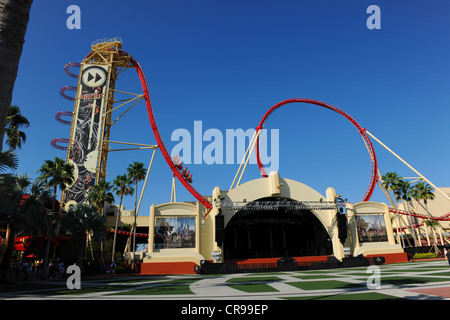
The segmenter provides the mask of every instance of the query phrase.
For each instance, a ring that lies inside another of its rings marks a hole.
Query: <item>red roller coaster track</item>
[[[61,143],[68,143],[70,139],[62,138],[57,138],[52,140],[51,141],[51,146],[56,149],[66,151],[69,147],[58,145]],[[65,86],[60,89],[60,95],[65,99],[71,101],[75,101],[75,97],[72,97],[65,94],[66,91],[72,91],[76,92],[78,87],[72,86]],[[62,124],[71,125],[71,121],[68,121],[60,118],[63,116],[73,116],[73,112],[67,111],[60,111],[55,114],[55,119]],[[64,70],[66,74],[73,78],[77,78],[79,76],[67,70],[71,67],[78,67],[81,65],[75,62],[71,62],[64,65]]]
[[[431,216],[431,217],[426,215],[412,212],[410,214],[410,212],[398,209],[398,210],[394,208],[389,208],[389,212],[393,213],[397,213],[397,212],[403,215],[404,215],[421,218],[421,219],[425,220],[430,219],[430,220],[443,221],[450,221],[450,213],[444,214],[443,216],[437,217]]]
[[[60,118],[63,116],[68,116],[72,117],[73,116],[73,112],[69,111],[61,111],[56,113],[55,118],[57,121],[63,124],[70,125],[71,123],[71,121],[68,121]]]
[[[72,97],[65,94],[66,91],[72,91],[76,92],[77,91],[77,87],[73,86],[65,86],[60,89],[60,95],[64,98],[70,101],[75,101],[75,97]]]
[[[63,138],[56,138],[52,140],[51,141],[51,146],[55,148],[56,149],[63,150],[67,150],[68,147],[66,146],[60,146],[59,143],[69,143],[69,139]]]
[[[174,163],[161,138],[155,119],[149,93],[147,82],[143,72],[138,62],[134,58],[130,56],[130,61],[133,66],[137,72],[141,83],[145,99],[148,114],[152,129],[158,145],[162,153],[164,158],[168,164],[173,173],[178,179],[196,199],[200,202],[209,210],[212,208],[212,204],[199,193],[183,175],[179,165]],[[127,54],[124,51],[123,54]]]
[[[77,78],[76,79],[80,76],[78,75],[73,73],[68,70],[70,69],[68,68],[75,67],[79,68],[81,65],[80,63],[74,62],[69,62],[64,66],[64,70],[66,74],[73,78]]]
[[[262,129],[265,123],[273,112],[274,112],[279,108],[285,105],[292,103],[306,103],[315,105],[326,108],[335,112],[343,116],[351,122],[358,130],[364,141],[369,153],[371,162],[371,174],[369,186],[362,200],[363,201],[369,201],[372,195],[376,185],[377,177],[376,178],[377,170],[377,161],[375,152],[372,144],[369,138],[365,133],[365,129],[360,126],[354,119],[342,110],[334,106],[324,102],[319,101],[306,98],[293,98],[280,102],[268,110],[262,119],[260,123],[256,129],[256,133],[257,132]],[[259,136],[256,143],[256,152],[257,162],[260,170],[263,177],[268,177],[266,172],[263,164],[261,163],[259,151]]]
[[[166,148],[159,132],[154,115],[147,83],[145,76],[139,63],[130,55],[124,51],[120,50],[121,55],[129,56],[131,64],[137,72],[143,91],[148,115],[154,136],[165,160],[168,164],[173,173],[192,195],[210,211],[213,205],[197,191],[183,173],[180,164],[174,163],[172,158]],[[363,139],[370,156],[371,166],[371,173],[369,186],[364,196],[362,201],[369,201],[372,195],[376,185],[377,161],[375,152],[372,144],[364,129],[349,115],[342,110],[330,104],[323,102],[306,98],[293,98],[278,103],[266,112],[256,130],[257,132],[262,129],[265,123],[272,113],[279,108],[290,103],[308,103],[329,109],[343,116],[355,126]],[[263,165],[261,162],[259,152],[259,137],[256,143],[256,150],[257,162],[260,170],[263,177],[268,177]],[[76,90],[76,87],[70,87],[69,86],[61,88],[61,95],[68,100],[74,99],[63,93],[68,90]],[[77,77],[68,71],[68,67],[76,67],[80,65],[76,63],[72,63],[65,66],[65,71],[70,76]],[[67,142],[62,139],[54,139],[55,142]],[[437,218],[435,220],[450,220],[450,218]],[[92,53],[86,56],[87,59]],[[407,214],[404,211],[400,214]],[[54,146],[61,148],[60,146]]]
[[[168,164],[173,173],[192,195],[209,210],[212,208],[212,204],[204,197],[192,186],[190,181],[183,174],[181,166],[174,163],[172,158],[167,150],[161,137],[156,123],[154,115],[147,83],[145,76],[139,63],[130,55],[124,51],[120,50],[119,53],[130,57],[130,62],[137,72],[143,91],[147,110],[153,133],[165,160]],[[371,178],[369,187],[362,201],[368,201],[373,193],[376,183],[376,169],[377,171],[376,157],[370,140],[365,133],[365,130],[361,128],[356,121],[343,111],[333,106],[326,103],[314,100],[297,98],[298,99],[290,99],[279,103],[270,109],[264,116],[256,130],[258,131],[263,128],[264,123],[273,112],[280,107],[289,103],[300,102],[313,104],[327,108],[336,112],[344,116],[357,127],[368,149],[371,158],[372,170]],[[260,160],[259,151],[259,138],[256,145],[256,150],[258,165],[263,176],[268,177]],[[75,98],[65,95],[65,91],[70,90],[76,90],[75,87],[66,86],[61,89],[60,94],[66,99],[71,100]],[[69,72],[67,68],[80,66],[75,63],[70,63],[65,66],[65,71],[69,76],[76,77],[73,73]],[[87,58],[93,53],[90,53],[85,57]]]
[[[153,133],[157,142],[158,146],[162,153],[164,158],[168,164],[173,173],[178,179],[194,197],[208,209],[208,213],[212,208],[212,204],[205,198],[194,188],[186,177],[182,173],[180,165],[174,163],[163,142],[158,129],[154,116],[150,96],[146,79],[141,67],[139,63],[129,54],[122,50],[119,50],[119,54],[130,58],[130,62],[136,71],[138,75],[143,91],[146,104],[147,111],[151,125]],[[65,98],[71,98],[63,94],[65,92],[61,92],[61,94]],[[91,52],[84,58],[86,59],[93,54]],[[63,87],[66,90],[70,90],[70,88]]]

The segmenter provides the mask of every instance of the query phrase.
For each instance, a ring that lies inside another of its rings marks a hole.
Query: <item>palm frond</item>
[[[9,149],[4,151],[0,152],[0,173],[4,172],[9,169],[13,170],[17,169],[19,162],[18,158],[16,154],[13,149]]]

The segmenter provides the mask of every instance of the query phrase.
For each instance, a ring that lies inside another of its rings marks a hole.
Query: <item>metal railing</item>
[[[115,37],[113,38],[108,38],[98,39],[92,42],[91,43],[91,47],[92,47],[98,44],[105,43],[121,42],[122,44],[122,38],[120,37]]]

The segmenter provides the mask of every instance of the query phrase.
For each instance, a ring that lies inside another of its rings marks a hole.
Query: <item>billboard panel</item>
[[[385,218],[384,219],[384,214],[357,214],[356,217],[357,228],[359,241],[362,243],[365,242],[379,242],[388,241]]]
[[[196,217],[186,216],[165,216],[163,217],[157,217],[155,221],[155,239],[154,241],[156,249],[171,248],[195,248],[196,224]]]
[[[108,83],[108,66],[84,64],[82,68],[80,76],[81,77],[77,93],[77,97],[73,113],[76,118],[72,125],[76,127],[71,129],[71,143],[68,148],[68,162],[75,166],[75,182],[64,194],[64,206],[67,211],[68,205],[86,202],[91,188],[95,183],[97,166],[99,155],[99,144],[102,134],[102,116],[105,111],[106,94]]]

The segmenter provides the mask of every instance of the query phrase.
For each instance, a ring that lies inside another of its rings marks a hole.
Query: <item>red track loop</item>
[[[77,87],[71,86],[65,86],[60,89],[60,95],[64,98],[70,101],[75,101],[75,97],[71,97],[65,94],[65,91],[77,91]]]
[[[119,53],[121,55],[130,57],[130,62],[135,69],[139,77],[143,91],[145,99],[147,110],[153,133],[156,139],[158,146],[162,153],[164,158],[168,164],[173,173],[192,195],[201,203],[208,209],[206,216],[207,216],[212,208],[212,204],[205,198],[193,187],[189,181],[183,177],[182,173],[178,166],[174,163],[163,142],[158,129],[154,116],[151,102],[148,87],[147,82],[141,67],[137,61],[130,55],[124,51],[120,50]],[[92,52],[85,57],[85,59],[91,56]]]
[[[70,116],[70,118],[73,114],[73,112],[67,111],[61,111],[56,113],[55,118],[58,122],[63,123],[61,124],[71,125],[71,121],[69,121],[61,119],[62,116]]]
[[[365,129],[361,128],[359,124],[351,117],[346,113],[340,109],[336,107],[326,103],[306,98],[293,98],[291,99],[285,100],[277,104],[270,109],[266,113],[263,117],[260,123],[256,129],[256,133],[257,132],[262,129],[264,124],[272,113],[279,108],[285,105],[292,103],[307,103],[315,105],[326,108],[335,112],[343,116],[351,122],[355,126],[362,137],[367,148],[370,156],[371,164],[371,174],[369,186],[364,196],[362,201],[369,201],[372,195],[376,185],[377,163],[376,155],[372,144],[369,138],[366,134]],[[256,156],[258,165],[261,173],[263,177],[267,177],[267,174],[262,164],[260,159],[259,148],[259,137],[256,144]]]
[[[206,208],[210,210],[212,208],[212,204],[206,199],[192,186],[190,182],[185,179],[180,171],[179,167],[174,163],[161,138],[154,116],[151,102],[147,82],[143,72],[138,62],[134,58],[130,56],[130,62],[134,67],[138,74],[142,87],[145,99],[148,114],[152,129],[158,145],[162,153],[164,158],[168,164],[173,173],[178,179],[197,200],[203,204]],[[122,54],[126,54],[124,51]]]
[[[69,141],[69,139],[63,138],[58,138],[51,140],[51,146],[57,149],[62,150],[66,150],[69,148],[66,146],[61,146],[57,143],[68,143]]]
[[[64,67],[64,72],[68,75],[73,78],[77,78],[80,76],[78,75],[73,73],[68,70],[70,69],[68,68],[75,67],[79,68],[81,65],[80,63],[74,62],[68,62]]]

